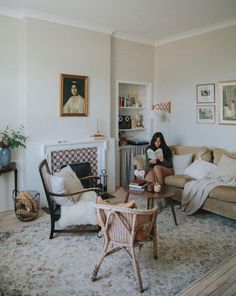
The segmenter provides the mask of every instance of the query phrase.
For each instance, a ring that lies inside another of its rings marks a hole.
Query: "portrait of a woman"
[[[63,74],[61,76],[61,116],[87,116],[88,114],[87,105],[88,107],[87,88],[87,83],[88,77],[84,76],[79,76]]]

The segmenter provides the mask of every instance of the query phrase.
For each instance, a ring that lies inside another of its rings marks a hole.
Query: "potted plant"
[[[2,148],[0,151],[0,164],[4,166],[8,166],[10,164],[11,160],[11,151],[12,149],[22,147],[26,148],[25,144],[27,137],[24,135],[23,126],[21,126],[18,131],[17,129],[16,131],[12,129],[7,126],[5,130],[1,132],[0,133],[0,147]]]

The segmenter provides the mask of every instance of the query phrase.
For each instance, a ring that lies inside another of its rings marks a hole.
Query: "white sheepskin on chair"
[[[58,222],[59,226],[64,228],[65,227],[73,225],[97,225],[97,214],[95,205],[96,201],[96,193],[94,192],[87,192],[82,194],[78,202],[75,204],[71,206],[61,206],[61,216]]]

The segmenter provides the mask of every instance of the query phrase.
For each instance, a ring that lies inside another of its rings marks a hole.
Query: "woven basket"
[[[38,192],[31,190],[27,190],[29,191],[24,191],[18,192],[16,198],[15,195],[15,191],[13,191],[13,197],[16,217],[21,221],[24,222],[31,221],[37,218],[39,211],[40,194]]]

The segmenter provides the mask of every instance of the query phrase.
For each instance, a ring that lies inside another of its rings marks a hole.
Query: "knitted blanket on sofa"
[[[224,177],[220,177],[216,179],[206,178],[190,181],[185,184],[183,192],[181,201],[182,209],[185,213],[186,215],[190,215],[194,213],[199,209],[200,209],[203,204],[207,198],[211,190],[218,186],[236,186],[236,181],[234,178]]]

